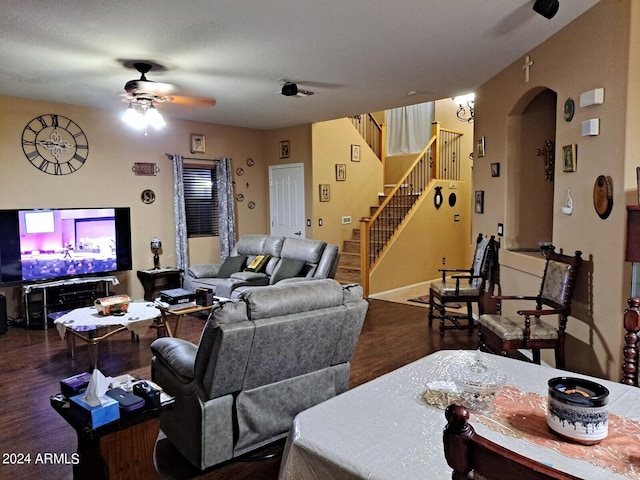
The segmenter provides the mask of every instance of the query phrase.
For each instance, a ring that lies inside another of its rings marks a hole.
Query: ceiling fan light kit
[[[123,121],[133,128],[144,130],[146,136],[146,128],[150,126],[156,129],[160,129],[166,125],[164,118],[153,104],[153,101],[138,101],[136,102],[132,101],[122,116]]]

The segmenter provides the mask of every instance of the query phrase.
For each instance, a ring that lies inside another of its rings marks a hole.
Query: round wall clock
[[[240,167],[239,166],[236,170],[236,174],[239,176],[242,176],[244,173],[244,169]]]
[[[254,165],[254,160],[251,158],[247,158],[246,162],[247,166],[251,167],[252,166]]]
[[[35,167],[42,172],[53,175],[64,175],[73,173],[83,166],[88,156],[89,150],[87,137],[78,124],[66,117],[55,114],[46,114],[36,117],[28,122],[22,133],[22,147],[27,160]]]

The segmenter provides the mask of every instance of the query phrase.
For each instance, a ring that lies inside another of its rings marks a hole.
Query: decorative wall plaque
[[[594,185],[593,196],[594,207],[598,216],[602,219],[606,219],[610,215],[613,205],[613,191],[612,178],[601,175],[597,177]]]
[[[132,170],[135,175],[150,176],[155,176],[159,171],[159,169],[155,163],[149,163],[137,162],[133,164]]]

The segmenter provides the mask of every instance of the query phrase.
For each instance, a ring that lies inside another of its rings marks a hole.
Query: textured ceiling
[[[165,0],[104,1],[70,0],[44,2],[37,0],[0,0],[0,94],[124,111],[121,95],[125,82],[140,76],[123,65],[128,60],[150,60],[165,66],[164,71],[150,72],[147,79],[175,84],[194,95],[216,98],[216,107],[163,104],[159,108],[168,117],[264,129],[270,129],[330,119],[448,97],[471,91],[526,53],[595,4],[598,0],[561,0],[558,14],[551,21],[532,11],[533,0],[187,0],[181,2]],[[316,92],[306,99],[278,95],[282,78],[297,82],[301,88]]]

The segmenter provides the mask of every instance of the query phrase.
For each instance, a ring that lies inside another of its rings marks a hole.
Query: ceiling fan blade
[[[143,80],[131,80],[125,84],[125,92],[132,94],[146,94],[154,96],[170,95],[179,92],[179,88],[172,84]]]
[[[183,105],[211,106],[211,107],[216,105],[216,100],[213,98],[202,97],[186,95],[169,95],[169,101],[176,104]]]

